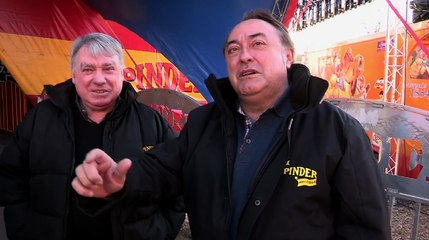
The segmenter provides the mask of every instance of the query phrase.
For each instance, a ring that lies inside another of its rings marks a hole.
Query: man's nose
[[[106,79],[104,74],[102,70],[101,69],[97,69],[94,74],[94,76],[93,81],[98,84],[102,84],[106,82]]]
[[[240,53],[240,60],[243,62],[251,62],[253,58],[250,52],[247,48],[243,48]]]

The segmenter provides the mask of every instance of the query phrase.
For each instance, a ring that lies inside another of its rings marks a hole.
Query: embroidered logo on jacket
[[[297,187],[305,186],[309,186],[309,187],[318,185],[317,184],[317,171],[314,170],[310,168],[299,166],[291,166],[290,164],[290,160],[288,160],[282,174],[287,175],[295,177],[294,178],[297,182]]]
[[[151,145],[147,145],[149,146],[145,146],[144,145],[143,150],[146,152],[152,149],[153,148],[155,147]]]

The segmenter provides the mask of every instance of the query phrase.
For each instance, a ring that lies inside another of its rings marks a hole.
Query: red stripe
[[[111,30],[110,32],[114,32],[113,36],[119,40],[123,46],[124,46],[129,50],[133,49],[134,50],[139,50],[143,51],[156,52],[156,49],[138,35],[122,25],[119,24],[113,21],[107,20],[106,23],[110,26]]]
[[[297,8],[298,0],[291,0],[291,2],[288,7],[285,17],[283,22],[286,27],[288,27],[292,19]]]
[[[8,4],[0,4],[0,31],[8,33],[12,33],[20,35],[25,35],[50,38],[69,40],[73,40],[78,36],[88,32],[99,31],[104,32],[105,26],[103,26],[104,21],[99,14],[92,10],[79,0],[74,1],[52,0],[37,1],[27,0],[22,0],[18,1],[9,1]]]
[[[6,4],[0,4],[0,32],[21,35],[40,37],[73,41],[79,36],[92,32],[104,32],[119,39],[125,48],[152,52],[156,50],[140,37],[128,29],[121,25],[104,19],[99,13],[89,7],[81,0],[76,0],[72,1],[66,0],[45,0],[41,1],[25,0],[10,1]]]

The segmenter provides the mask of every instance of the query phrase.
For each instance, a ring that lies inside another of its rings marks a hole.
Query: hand
[[[76,169],[76,176],[72,182],[72,186],[78,194],[87,197],[91,197],[104,198],[121,190],[124,186],[126,179],[126,175],[131,166],[131,161],[128,159],[124,159],[118,163],[117,163],[108,155],[100,149],[92,149],[86,156],[85,160]]]

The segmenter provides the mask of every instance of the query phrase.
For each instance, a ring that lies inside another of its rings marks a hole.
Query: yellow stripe
[[[44,84],[56,84],[70,78],[69,53],[72,42],[70,41],[44,38],[3,33],[0,33],[0,59],[6,66],[19,85],[22,91],[27,95],[37,95],[41,93]]]
[[[0,59],[10,72],[22,90],[26,95],[39,95],[42,91],[45,84],[56,84],[71,78],[70,63],[70,49],[72,45],[72,41],[21,35],[0,33]],[[149,52],[145,51],[127,50],[134,61],[124,52],[125,56],[125,65],[130,68],[135,69],[134,62],[138,65],[152,64],[152,67],[157,71],[156,63],[171,63],[164,55],[158,52]],[[195,92],[195,86],[189,82],[181,84],[188,89],[193,89],[193,91],[183,92],[198,101],[205,101],[203,96],[199,92]],[[131,82],[138,92],[137,81]],[[171,72],[165,75],[170,78],[170,83],[173,77]],[[179,70],[174,66],[175,70],[178,74]],[[146,76],[146,69],[142,72]],[[162,75],[164,83],[166,77]],[[171,89],[181,91],[182,89]]]

